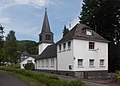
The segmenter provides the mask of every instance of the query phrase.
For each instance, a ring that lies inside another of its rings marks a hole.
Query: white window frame
[[[95,65],[95,59],[89,59],[89,65],[90,67],[94,67]],[[92,64],[91,62],[92,60]]]
[[[68,50],[71,50],[71,41],[70,41],[66,44],[68,44]]]
[[[89,49],[90,50],[95,50],[95,42],[89,42],[89,47],[88,45]]]
[[[63,51],[66,51],[66,43],[63,43]]]
[[[77,60],[78,64],[78,67],[83,67],[83,59],[79,59]]]
[[[105,60],[104,59],[100,59],[100,66],[105,66]],[[102,64],[101,62],[102,60]]]
[[[49,59],[46,59],[46,67],[49,67]]]
[[[51,58],[51,67],[54,67],[54,58]]]

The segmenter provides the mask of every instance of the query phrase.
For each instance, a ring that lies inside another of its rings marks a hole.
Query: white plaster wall
[[[23,63],[24,64],[28,63],[27,62],[27,60],[32,60],[32,61],[34,64],[35,66],[35,59],[31,57],[28,57],[28,58],[21,62],[20,64],[20,68],[23,69],[24,69]]]
[[[36,69],[51,70],[56,70],[56,58],[48,58],[48,66],[46,65],[46,61],[47,59],[37,60],[36,63],[37,64]],[[54,59],[54,66],[51,66],[51,59]],[[44,60],[44,67],[42,64],[42,60]]]
[[[49,44],[50,45],[52,44],[48,43],[41,43],[43,44],[39,44],[39,56]]]
[[[61,70],[61,71],[71,71],[75,69],[73,68],[73,59],[74,59],[74,56],[73,56],[73,41],[71,41],[71,50],[68,50],[68,47],[67,44],[66,44],[66,51],[63,51],[63,43],[61,44],[61,52],[59,51],[59,45],[57,45],[57,59],[58,59],[58,70]],[[69,69],[69,65],[72,65],[72,69]],[[66,42],[66,43],[68,43]]]
[[[108,70],[108,43],[96,42],[95,43],[95,49],[100,48],[97,50],[89,50],[89,42],[91,41],[79,40],[74,39],[73,41],[74,45],[73,44],[74,48],[73,50],[75,59],[74,62],[74,71],[88,71],[103,70]],[[95,59],[95,65],[94,67],[90,67],[89,64],[89,59]],[[83,59],[83,67],[78,67],[77,59]],[[100,59],[104,59],[105,61],[105,66],[100,67]]]

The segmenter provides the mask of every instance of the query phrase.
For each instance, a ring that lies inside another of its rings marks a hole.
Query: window
[[[86,34],[88,35],[92,35],[92,30],[86,30]]]
[[[51,36],[50,35],[46,35],[46,40],[51,40]]]
[[[94,49],[95,47],[95,43],[93,42],[89,42],[89,49]]]
[[[104,66],[104,59],[100,59],[100,66]]]
[[[54,67],[54,58],[51,58],[51,67]]]
[[[27,63],[32,63],[32,60],[27,60]]]
[[[92,66],[94,66],[94,59],[90,59],[89,61],[89,65]]]
[[[42,60],[42,67],[44,67],[44,60]]]
[[[68,42],[68,50],[72,49],[71,48],[71,42],[72,41]]]
[[[40,60],[36,61],[38,62],[37,65],[38,63],[38,67],[40,67]]]
[[[61,52],[61,45],[59,45],[59,52]]]
[[[46,59],[46,67],[50,66],[49,65],[49,61],[50,60]]]
[[[84,66],[83,65],[83,59],[78,59],[78,67]]]
[[[64,43],[63,46],[63,51],[65,51],[66,47],[66,43]]]

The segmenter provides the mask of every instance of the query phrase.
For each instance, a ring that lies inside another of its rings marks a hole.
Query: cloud
[[[0,10],[13,6],[22,5],[33,6],[31,7],[40,8],[46,6],[50,5],[48,4],[53,4],[53,1],[51,0],[1,0],[0,6]]]
[[[8,18],[0,18],[0,23],[3,24],[9,24],[10,23],[10,19]]]

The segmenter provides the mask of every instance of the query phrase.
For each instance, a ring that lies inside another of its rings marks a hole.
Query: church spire
[[[42,32],[51,32],[50,29],[50,27],[48,17],[47,12],[47,8],[45,8],[45,12],[43,24],[42,28]]]
[[[47,8],[45,8],[45,13],[43,22],[41,34],[40,32],[39,37],[39,41],[40,45],[42,43],[53,43],[53,33],[51,32],[48,18],[47,12]]]

